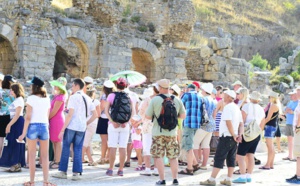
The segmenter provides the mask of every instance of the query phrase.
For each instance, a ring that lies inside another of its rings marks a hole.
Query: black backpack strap
[[[83,100],[85,104],[86,116],[87,117],[88,117],[87,104],[86,100],[82,94],[82,96]],[[80,92],[77,93],[81,94]]]
[[[163,94],[159,94],[158,97],[159,95],[162,99],[166,99],[168,97]]]

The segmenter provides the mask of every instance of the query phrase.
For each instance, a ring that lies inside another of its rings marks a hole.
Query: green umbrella
[[[128,71],[125,71],[119,72],[115,74],[111,77],[110,78],[111,81],[116,81],[121,77],[126,78],[129,85],[132,86],[136,86],[145,82],[147,78],[142,74],[138,72],[134,71],[126,70]]]

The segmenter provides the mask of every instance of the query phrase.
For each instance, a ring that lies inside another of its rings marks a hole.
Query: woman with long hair
[[[22,132],[24,125],[23,108],[24,110],[24,90],[21,84],[17,83],[11,85],[11,90],[10,94],[14,97],[14,101],[9,105],[10,117],[11,119],[6,128],[6,134],[7,134],[6,138],[8,142],[8,144],[4,149],[2,157],[0,159],[0,166],[10,167],[10,169],[8,169],[8,172],[20,172],[22,167],[26,165],[25,158],[25,143],[19,143],[15,140],[22,134]]]
[[[253,173],[253,169],[255,164],[254,159],[254,154],[256,150],[258,144],[260,140],[260,135],[258,135],[255,139],[246,142],[243,136],[242,141],[238,146],[237,155],[238,164],[240,169],[240,173],[241,173],[240,177],[232,181],[234,183],[243,183],[250,182],[252,181],[251,174]],[[242,114],[245,128],[246,127],[254,120],[255,120],[257,125],[264,125],[265,121],[265,115],[263,109],[259,104],[260,98],[261,96],[259,92],[255,91],[254,90],[250,96],[250,102],[244,105],[242,109]]]
[[[62,139],[59,139],[58,136],[64,124],[65,120],[64,110],[67,97],[67,91],[63,81],[62,83],[59,79],[54,81],[50,81],[50,83],[54,88],[54,96],[51,102],[51,106],[49,118],[49,125],[50,141],[53,143],[54,159],[55,160],[50,163],[50,168],[52,169],[56,169],[59,167],[60,157],[61,159],[62,145]]]
[[[238,101],[239,99],[238,105],[240,108],[241,110],[243,106],[249,102],[249,97],[248,99],[249,93],[248,89],[244,88],[239,88],[236,93],[237,95]]]
[[[10,75],[5,75],[3,80],[2,83],[2,89],[0,89],[0,158],[2,155],[2,153],[4,145],[4,140],[6,136],[6,128],[10,120],[9,106],[14,100],[13,96],[10,95],[10,91],[11,85],[15,82],[16,82],[12,76]]]
[[[97,119],[96,119],[91,123],[88,125],[86,130],[83,144],[82,155],[82,162],[83,162],[87,161],[84,158],[85,154],[87,154],[88,160],[88,166],[96,166],[97,164],[98,163],[94,161],[92,157],[91,150],[90,151],[91,146],[92,138],[96,131],[98,121],[98,117],[100,114],[100,104],[99,100],[95,99],[96,94],[96,90],[92,83],[86,87],[86,94],[92,99],[92,103],[93,103],[96,109],[97,113]],[[92,117],[92,113],[90,113],[89,115],[88,113],[88,118],[90,118]]]
[[[39,78],[35,76],[29,83],[32,83],[31,87],[32,91],[31,96],[27,97],[25,122],[22,135],[17,140],[22,141],[25,137],[27,137],[29,157],[30,181],[23,184],[26,186],[33,186],[35,185],[34,181],[35,177],[35,164],[36,150],[37,140],[40,144],[40,150],[42,162],[43,176],[43,186],[50,186],[48,185],[54,186],[55,184],[48,182],[49,166],[49,156],[48,152],[49,146],[49,124],[50,104],[50,100],[44,87],[44,81]]]
[[[101,113],[99,118],[97,127],[96,132],[98,134],[100,134],[101,142],[101,157],[99,161],[96,163],[102,164],[109,163],[109,159],[108,136],[108,131],[107,133],[108,125],[108,121],[109,121],[105,112],[105,106],[107,103],[107,99],[108,95],[112,93],[114,89],[115,86],[113,82],[109,80],[108,80],[104,82],[103,90],[102,91],[103,93],[100,99],[100,113]]]
[[[274,164],[275,152],[273,141],[278,123],[278,118],[280,114],[280,103],[278,99],[278,94],[275,92],[271,91],[269,94],[269,103],[265,111],[266,120],[265,118],[265,124],[261,125],[262,130],[265,129],[264,136],[266,140],[266,141],[268,152],[268,156],[266,164],[264,166],[260,167],[260,169],[265,170],[273,169]]]

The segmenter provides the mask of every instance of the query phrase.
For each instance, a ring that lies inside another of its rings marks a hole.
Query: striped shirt
[[[201,112],[202,98],[198,95],[196,91],[193,90],[189,92],[184,94],[182,97],[182,102],[186,109],[186,117],[183,122],[183,126],[185,127],[198,129],[201,125],[201,118],[202,114]]]

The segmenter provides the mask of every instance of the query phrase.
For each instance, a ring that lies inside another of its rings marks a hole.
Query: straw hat
[[[170,84],[170,80],[166,79],[162,79],[158,81],[157,80],[157,84],[161,87],[167,89],[169,88]]]
[[[170,88],[173,89],[179,96],[181,92],[181,90],[177,84],[175,84]]]
[[[144,99],[153,95],[154,93],[153,89],[154,88],[150,87],[145,89],[144,88],[143,95],[139,96],[142,98],[140,99]]]
[[[260,99],[261,95],[259,92],[256,91],[253,91],[249,96],[249,99],[261,101],[261,97]]]
[[[277,99],[279,97],[278,93],[277,93],[273,91],[271,91],[268,95],[271,97],[273,97]]]
[[[231,98],[236,99],[236,93],[232,90],[226,90],[224,93],[231,97]]]

